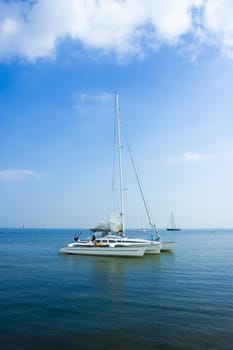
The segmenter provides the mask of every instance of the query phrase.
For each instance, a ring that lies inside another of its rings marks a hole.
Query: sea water
[[[158,255],[147,255],[142,258],[124,258],[60,255],[58,250],[73,240],[74,230],[0,229],[0,350],[34,350],[91,349],[96,350],[135,349],[161,349],[178,350],[211,349],[228,350],[233,349],[233,230],[184,230],[177,232],[160,231],[163,240],[176,240],[176,246],[173,253],[162,253]],[[147,238],[149,233],[129,231],[128,235]],[[85,238],[89,233],[85,230],[76,230]]]

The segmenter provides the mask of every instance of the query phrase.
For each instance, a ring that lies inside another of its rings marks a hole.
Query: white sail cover
[[[111,232],[113,232],[117,233],[122,231],[123,229],[122,216],[119,214],[115,212],[112,212],[109,217],[109,224]]]
[[[107,233],[111,231],[112,232],[117,233],[122,232],[123,228],[122,220],[122,216],[119,214],[115,212],[112,212],[109,217],[109,220],[107,221],[102,220],[98,225],[91,229],[92,232],[103,232]]]
[[[110,230],[110,225],[108,221],[106,221],[102,220],[98,225],[91,229],[91,231],[96,232],[109,232]]]

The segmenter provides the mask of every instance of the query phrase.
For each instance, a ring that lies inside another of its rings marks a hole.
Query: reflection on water
[[[143,269],[146,267],[156,267],[160,266],[162,262],[162,258],[160,254],[154,255],[150,254],[146,254],[143,258],[135,258],[113,257],[104,257],[90,256],[68,255],[63,255],[59,256],[65,261],[63,262],[67,265],[69,269],[77,271],[77,269],[83,268],[97,272],[97,270],[102,273],[113,274],[119,274],[123,273],[128,270],[134,268],[139,269]],[[166,255],[175,257],[172,253]]]

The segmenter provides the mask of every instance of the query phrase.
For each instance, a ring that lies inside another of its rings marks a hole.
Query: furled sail
[[[122,232],[123,228],[122,217],[123,216],[115,212],[112,212],[109,217],[109,223],[111,232],[119,233]]]
[[[108,221],[106,221],[102,220],[98,225],[91,229],[92,232],[104,232],[108,233],[110,230],[110,225]]]
[[[106,233],[111,232],[118,233],[122,233],[123,227],[122,220],[122,216],[119,214],[115,212],[112,212],[109,217],[109,220],[107,221],[102,220],[98,225],[91,229],[92,232],[99,232]]]

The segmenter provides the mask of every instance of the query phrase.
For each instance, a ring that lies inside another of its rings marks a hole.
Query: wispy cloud
[[[111,97],[112,99],[112,94],[110,94],[106,92],[101,92],[99,93],[94,95],[84,94],[80,94],[78,97],[80,103],[84,103],[95,102],[100,103],[108,101]]]
[[[17,169],[19,170],[13,169],[9,169],[11,170],[0,170],[0,181],[6,181],[13,182],[22,181],[31,178],[38,178],[39,176],[39,174],[38,173],[31,170],[25,169]]]
[[[221,161],[228,160],[232,160],[233,158],[233,151],[229,149],[229,151],[212,154],[205,153],[191,152],[185,152],[181,155],[172,157],[167,159],[170,163],[195,163],[213,160],[218,162]]]
[[[195,152],[184,152],[183,154],[178,156],[169,158],[168,161],[172,163],[188,163],[211,160],[212,159],[216,158],[215,156],[211,154],[207,154]]]
[[[105,52],[114,52],[116,57],[121,58],[131,57],[136,55],[143,57],[148,49],[158,49],[162,44],[192,48],[192,55],[198,54],[201,46],[209,45],[219,47],[223,54],[233,58],[233,0],[181,0],[177,1],[171,0],[126,0],[122,1],[116,0],[50,0],[24,1],[12,0],[0,2],[0,60],[17,56],[32,61],[38,58],[54,58],[60,41],[68,37],[82,44],[85,49],[96,49]]]
[[[104,105],[111,101],[114,95],[107,92],[101,92],[94,95],[90,94],[86,94],[82,93],[83,94],[74,93],[73,96],[73,100],[74,102],[73,107],[79,111],[83,111],[88,109],[88,110],[94,107],[95,109],[96,107],[96,105]]]
[[[209,154],[203,154],[191,152],[185,152],[182,157],[181,159],[183,159],[185,161],[194,161],[207,160],[213,158],[213,156]]]

